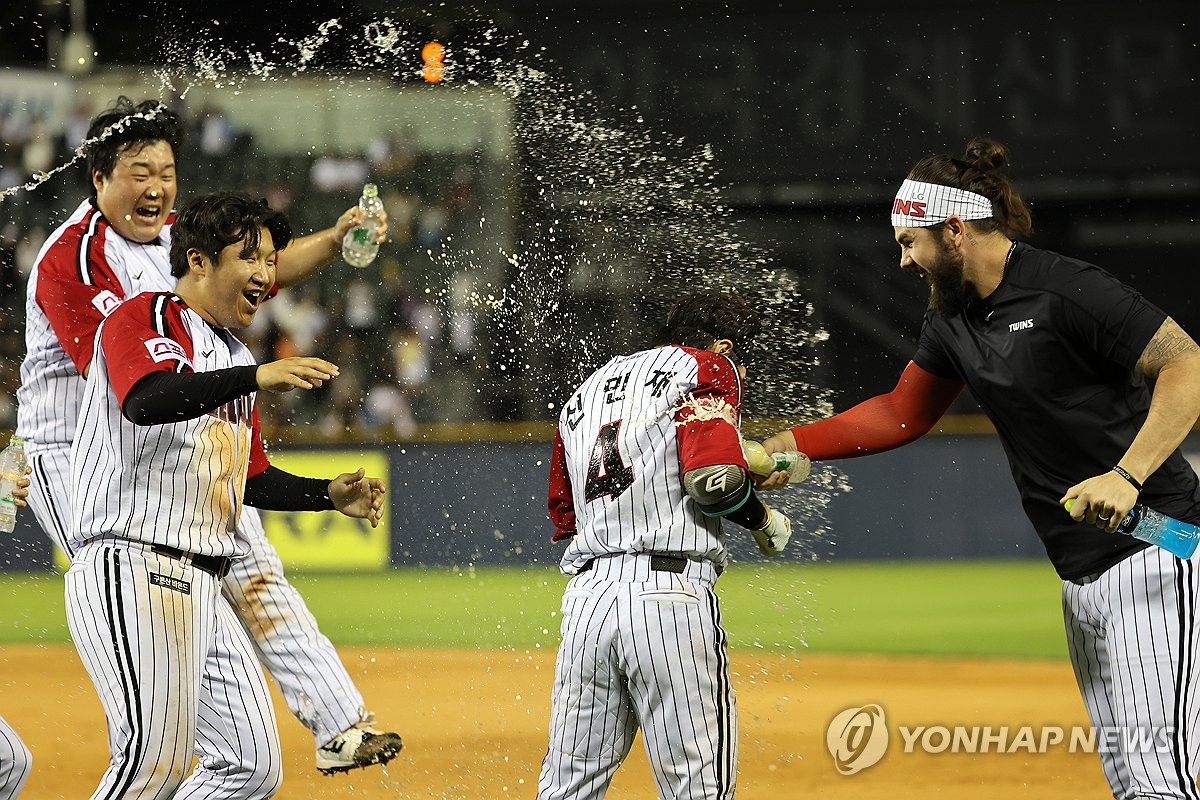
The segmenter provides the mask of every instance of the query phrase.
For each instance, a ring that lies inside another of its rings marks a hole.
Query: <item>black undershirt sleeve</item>
[[[329,480],[297,476],[270,465],[266,470],[246,480],[244,499],[245,504],[259,509],[281,511],[312,511],[335,510],[334,505],[328,494]]]
[[[741,506],[734,511],[724,515],[723,518],[750,530],[758,529],[766,523],[767,510],[755,491],[752,489],[748,498]]]
[[[232,400],[258,391],[256,376],[257,366],[250,365],[196,373],[153,372],[140,379],[127,394],[122,409],[123,415],[136,425],[162,425],[198,418]]]

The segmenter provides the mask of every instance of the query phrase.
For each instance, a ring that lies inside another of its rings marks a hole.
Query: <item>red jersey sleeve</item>
[[[252,411],[252,432],[250,456],[247,477],[253,477],[265,471],[271,466],[261,439],[261,426],[259,413],[256,404]]]
[[[564,445],[560,432],[556,431],[551,457],[549,481],[549,516],[555,527],[555,532],[551,540],[558,541],[571,538],[576,532],[576,523],[572,489],[568,472]]]
[[[91,363],[96,332],[100,324],[125,298],[125,290],[105,256],[105,237],[110,234],[108,223],[101,218],[96,209],[83,220],[67,229],[47,249],[38,265],[34,297],[36,303],[46,316],[59,343],[82,376]]]
[[[183,320],[181,305],[168,294],[143,293],[123,304],[113,312],[101,329],[99,345],[103,350],[111,384],[119,404],[123,407],[129,391],[139,380],[156,371],[192,372],[193,349],[189,332]]]
[[[799,450],[815,461],[868,455],[896,448],[920,438],[931,429],[949,408],[965,386],[961,381],[940,377],[909,361],[896,386],[890,393],[874,397],[832,417],[791,429]]]
[[[733,363],[729,358],[704,350],[689,350],[696,359],[698,367],[696,387],[676,411],[677,435],[681,473],[700,467],[721,464],[731,464],[748,468],[741,445],[740,426],[743,388],[741,379]]]

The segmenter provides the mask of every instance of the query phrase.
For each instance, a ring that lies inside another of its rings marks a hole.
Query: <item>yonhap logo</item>
[[[879,705],[873,704],[847,709],[835,716],[828,726],[826,738],[829,751],[840,774],[849,776],[878,763],[887,750],[889,738],[884,711]]]

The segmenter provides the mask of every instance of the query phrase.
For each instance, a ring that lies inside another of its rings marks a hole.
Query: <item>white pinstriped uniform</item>
[[[0,800],[11,800],[18,796],[29,774],[32,764],[32,757],[28,749],[16,732],[4,719],[0,717]]]
[[[1138,729],[1157,738],[1171,730],[1170,747],[1141,748],[1113,747],[1100,749],[1101,764],[1114,796],[1120,800],[1147,797],[1200,799],[1194,778],[1200,770],[1200,738],[1193,734],[1200,726],[1200,682],[1195,679],[1200,651],[1200,627],[1195,616],[1200,604],[1200,553],[1185,561],[1160,548],[1152,545],[1134,553],[1097,576],[1063,582],[1062,599],[1068,647],[1076,678],[1094,729]]]
[[[146,293],[125,302],[100,326],[71,456],[74,521],[67,537],[76,555],[66,577],[67,619],[80,656],[98,691],[108,722],[111,759],[93,798],[268,798],[278,790],[282,777],[280,748],[269,694],[248,635],[221,590],[219,577],[185,559],[155,551],[155,544],[201,556],[236,557],[247,550],[236,533],[246,475],[253,457],[253,395],[240,397],[201,417],[167,425],[137,426],[121,415],[122,392],[153,367],[204,372],[255,363],[247,348],[227,332],[215,330],[172,295]],[[199,765],[185,778],[195,752]]]
[[[172,424],[140,426],[127,421],[112,387],[113,380],[106,347],[99,346],[105,329],[121,322],[153,327],[156,337],[135,342],[128,350],[143,346],[155,363],[174,365],[175,371],[208,372],[256,363],[248,348],[228,332],[215,329],[170,294],[141,295],[118,316],[106,321],[100,330],[71,455],[72,470],[71,499],[76,514],[67,541],[73,552],[96,537],[111,536],[164,545],[193,554],[238,557],[248,551],[237,531],[251,453],[253,394],[230,402],[216,412]],[[186,329],[175,333],[168,328],[173,305]],[[144,311],[149,307],[148,320],[129,320]],[[121,342],[131,339],[119,325]]]
[[[712,463],[744,464],[739,437],[741,386],[732,361],[705,351],[666,346],[612,360],[585,381],[562,411],[551,470],[551,513],[561,538],[573,534],[561,563],[564,574],[571,575],[562,604],[562,634],[552,698],[550,744],[539,779],[538,800],[601,798],[641,727],[660,798],[733,798],[737,763],[737,715],[719,606],[712,586],[729,559],[719,520],[703,516],[683,490],[682,471]],[[677,571],[668,571],[652,553],[674,555]],[[676,419],[682,404],[699,410],[687,424]]]
[[[85,384],[68,349],[90,359],[97,315],[110,313],[119,301],[145,291],[170,291],[175,287],[169,264],[170,225],[165,225],[157,243],[146,245],[131,242],[117,235],[90,201],[84,201],[43,247],[28,281],[26,347],[19,398],[18,433],[24,436],[33,473],[28,502],[42,528],[64,552],[71,553],[66,538],[72,512],[69,498],[70,448]],[[265,536],[257,509],[244,508],[238,531],[249,553],[236,561],[221,585],[253,639],[259,658],[278,685],[289,708],[322,745],[367,716],[363,699],[329,639],[322,632],[298,591],[287,581],[279,556]]]

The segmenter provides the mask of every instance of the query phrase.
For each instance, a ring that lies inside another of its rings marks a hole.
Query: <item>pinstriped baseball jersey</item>
[[[78,547],[68,543],[74,507],[70,501],[70,450],[86,385],[79,371],[91,362],[96,329],[119,301],[146,291],[171,291],[176,283],[169,266],[172,214],[155,243],[143,245],[120,238],[91,201],[84,201],[42,248],[27,287],[26,358],[22,366],[19,421],[34,472],[29,503],[41,526],[72,559]],[[363,700],[329,639],[324,636],[297,590],[287,581],[277,554],[265,537],[256,509],[243,509],[238,536],[251,542],[249,556],[236,560],[222,587],[254,635],[264,665],[276,680],[290,709],[313,731],[319,746],[366,717]]]
[[[202,417],[165,425],[137,426],[123,417],[121,408],[127,394],[140,379],[155,371],[203,372],[256,363],[248,349],[227,331],[213,328],[174,294],[144,293],[121,304],[100,327],[72,454],[72,503],[76,515],[70,536],[74,547],[98,536],[113,535],[205,555],[241,556],[248,547],[236,534],[247,474],[257,474],[268,466],[259,435],[253,395],[243,396]]]
[[[22,364],[17,433],[25,439],[29,452],[46,446],[71,444],[85,384],[78,378],[91,362],[95,332],[101,322],[123,300],[145,291],[171,291],[175,285],[169,269],[170,218],[155,242],[142,244],[119,237],[91,200],[85,200],[43,245],[28,279],[26,305],[26,355]]]
[[[584,563],[599,555],[622,552],[678,553],[724,566],[729,558],[718,518],[704,516],[684,491],[682,475],[690,469],[716,464],[745,465],[739,433],[743,386],[735,366],[727,357],[703,350],[671,345],[616,358],[590,376],[572,396],[560,416],[551,469],[550,512],[557,529],[556,540],[574,536],[560,563],[565,574],[574,574]]]

